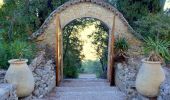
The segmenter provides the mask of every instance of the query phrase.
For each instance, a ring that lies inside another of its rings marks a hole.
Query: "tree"
[[[65,27],[63,31],[63,53],[64,69],[64,76],[68,78],[74,78],[78,77],[78,74],[80,69],[82,65],[82,60],[84,56],[81,52],[82,52],[83,48],[83,43],[80,39],[79,29],[80,30],[81,30],[85,27],[85,23],[83,23],[83,20],[79,19],[78,19],[65,26]]]
[[[28,41],[28,39],[29,35],[36,31],[42,24],[46,18],[54,9],[68,0],[3,0],[4,2],[0,9],[0,43],[2,46],[7,48],[0,48],[1,49],[0,51],[5,51],[9,50],[9,45],[15,41],[18,40],[25,42],[26,42],[30,45],[35,44],[30,41]],[[6,52],[5,54],[7,55],[3,56],[0,53],[0,67],[8,68],[7,67],[7,60],[11,59],[11,54],[10,54]],[[17,48],[13,48],[14,51]],[[34,49],[33,51],[35,51]]]
[[[160,14],[155,14],[157,15],[150,14],[147,16],[142,18],[135,22],[135,27],[134,27],[136,31],[140,34],[145,38],[149,37],[153,39],[157,39],[158,38],[163,40],[167,40],[170,41],[170,17],[167,15],[162,13]]]
[[[134,23],[132,22],[136,21],[144,16],[146,16],[151,13],[154,14],[156,14],[162,11],[163,11],[163,7],[164,7],[165,0],[118,0],[117,3],[117,7],[119,11],[123,14],[128,21],[129,21],[130,25],[134,26]]]
[[[64,28],[63,37],[64,40],[63,41],[64,46],[63,48],[64,52],[63,56],[64,62],[64,72],[66,75],[64,76],[73,77],[77,77],[77,74],[74,73],[78,73],[78,70],[81,70],[82,63],[83,57],[85,55],[81,54],[82,50],[83,42],[80,40],[79,35],[81,35],[77,33],[79,33],[79,30],[83,30],[86,27],[90,25],[95,25],[96,29],[96,30],[93,34],[88,37],[92,39],[93,39],[92,44],[94,44],[97,56],[98,56],[100,63],[102,67],[102,73],[100,70],[100,75],[98,76],[106,77],[107,67],[107,62],[108,44],[108,33],[109,29],[103,24],[99,21],[95,19],[91,18],[85,18],[81,19],[77,19],[69,24]]]
[[[115,7],[117,7],[117,1],[119,0],[105,0]]]
[[[44,21],[53,10],[64,3],[65,2],[69,0],[66,0],[29,0],[4,0],[4,3],[1,9],[0,10],[0,27],[4,29],[4,33],[3,35],[6,40],[14,40],[15,38],[20,39],[27,39],[28,36],[34,32],[42,25]]]
[[[95,47],[96,53],[98,57],[102,67],[102,72],[100,73],[101,75],[99,76],[106,77],[107,70],[108,56],[108,46],[109,36],[108,38],[109,34],[108,36],[109,31],[108,27],[101,22],[97,20],[96,19],[94,23],[93,21],[94,25],[95,23],[96,31],[91,35],[88,36],[93,39],[92,43]]]
[[[168,9],[166,9],[165,14],[168,14],[166,15],[170,16],[170,8]]]

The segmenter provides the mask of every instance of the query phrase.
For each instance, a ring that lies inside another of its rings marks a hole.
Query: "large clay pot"
[[[143,59],[142,61],[142,65],[137,76],[136,83],[136,88],[139,93],[145,96],[150,97],[156,97],[158,95],[160,84],[164,81],[165,77],[165,75],[163,70],[161,66],[161,62],[158,62],[146,61],[146,59]]]
[[[9,69],[7,71],[5,76],[5,80],[9,83],[16,85],[17,90],[16,91],[18,97],[24,97],[30,95],[34,89],[34,84],[35,84],[32,72],[30,70],[28,67],[27,63],[28,61],[27,59],[17,60],[19,59],[15,59],[7,61],[10,63]]]

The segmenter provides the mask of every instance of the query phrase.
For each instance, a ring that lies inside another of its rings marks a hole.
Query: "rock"
[[[6,83],[4,79],[5,75],[7,70],[0,70],[0,83]]]
[[[129,59],[127,63],[117,63],[116,66],[116,76],[115,74],[116,85],[119,89],[127,94],[129,99],[131,100],[137,98],[138,92],[137,93],[135,85],[136,77],[138,72],[138,68],[140,68],[137,66],[140,66],[139,60],[140,62],[139,58],[137,62],[136,60],[132,58],[130,59]]]
[[[55,65],[53,64],[53,60],[47,59],[45,53],[46,52],[40,52],[36,58],[32,60],[31,64],[29,66],[31,70],[32,68],[34,79],[35,77],[35,88],[32,94],[32,97],[37,98],[41,98],[47,94],[49,92],[55,87],[55,75],[56,77],[55,72]]]
[[[15,86],[11,84],[6,83],[4,84],[0,84],[0,100],[18,100],[18,98],[16,94],[16,86]]]
[[[165,81],[161,84],[160,89],[160,93],[158,97],[158,100],[169,100],[170,96],[170,69],[168,68],[164,68],[164,71],[166,76]]]

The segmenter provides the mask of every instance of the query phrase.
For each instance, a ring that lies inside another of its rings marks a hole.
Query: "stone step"
[[[105,91],[101,92],[103,91],[97,92],[98,91],[88,92],[58,92],[56,96],[47,96],[49,97],[45,99],[48,100],[126,100],[126,95],[123,93],[117,90],[113,91]]]
[[[92,79],[86,79],[80,78],[78,79],[64,79],[63,82],[71,81],[74,82],[107,82],[107,79],[102,79],[94,78],[96,79],[90,78]]]
[[[85,92],[92,91],[90,92],[95,91],[107,91],[120,90],[116,87],[102,86],[98,87],[100,86],[97,86],[93,87],[57,87],[53,90],[56,92]]]
[[[65,80],[62,82],[61,83],[60,87],[88,87],[101,86],[109,86],[109,83],[105,80],[85,80],[81,79],[83,80],[79,79],[77,80]]]
[[[87,79],[66,79],[62,81],[60,87],[56,87],[51,93],[41,100],[127,100],[126,95],[122,92],[116,87],[110,87],[110,84],[106,81],[108,80],[102,79]]]

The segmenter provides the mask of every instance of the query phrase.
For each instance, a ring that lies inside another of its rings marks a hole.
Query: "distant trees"
[[[3,35],[5,39],[9,39],[9,40],[17,38],[18,39],[26,39],[28,36],[29,35],[36,31],[43,23],[44,21],[50,13],[60,5],[69,0],[4,0],[4,4],[3,5],[0,9],[0,26],[2,30],[3,28]]]
[[[33,45],[34,44],[30,41],[28,41],[28,37],[40,27],[48,15],[56,8],[60,5],[69,0],[3,0],[4,2],[0,9],[0,46],[1,44],[0,53],[0,68],[8,68],[8,65],[7,60],[11,59],[12,58],[11,54],[6,50],[9,50],[12,43],[19,40],[19,41],[17,45],[23,44],[21,43],[23,42],[29,45]],[[17,48],[16,48],[11,49],[16,52]]]
[[[82,20],[77,19],[66,26],[65,27],[63,31],[63,55],[64,73],[64,77],[70,78],[74,78],[78,77],[78,74],[80,69],[82,65],[82,60],[84,56],[81,52],[82,52],[83,48],[83,43],[80,39],[80,37],[79,30],[83,29],[83,28],[85,25]]]
[[[153,39],[157,39],[157,38],[159,39],[166,40],[170,41],[170,17],[168,15],[164,14],[160,13],[162,14],[149,14],[149,15],[138,20],[134,23],[134,26],[135,24],[134,29],[145,38],[149,37]]]
[[[92,44],[93,44],[96,51],[96,55],[98,56],[99,61],[101,65],[102,70],[101,71],[98,76],[103,77],[101,78],[106,78],[107,69],[108,57],[108,48],[109,34],[109,30],[107,26],[105,24],[98,20],[96,20],[93,22],[96,28],[96,31],[90,35],[89,36],[92,40]]]
[[[63,33],[63,48],[64,52],[63,56],[64,62],[64,72],[66,77],[70,77],[73,78],[78,76],[77,73],[81,70],[82,62],[84,56],[85,55],[81,53],[83,48],[82,49],[83,43],[79,37],[78,30],[80,30],[89,25],[95,25],[96,30],[95,31],[95,32],[88,36],[92,39],[92,44],[93,44],[100,63],[100,66],[95,66],[99,68],[95,70],[99,72],[96,72],[98,77],[106,78],[107,69],[108,45],[108,33],[109,29],[102,23],[98,20],[91,18],[81,18],[83,19],[78,19],[72,22],[65,27]]]
[[[132,22],[136,21],[144,16],[146,16],[151,13],[154,14],[156,14],[162,11],[163,11],[163,7],[164,7],[165,0],[117,0],[117,9],[123,14],[130,24],[130,25],[134,26],[134,23]]]

